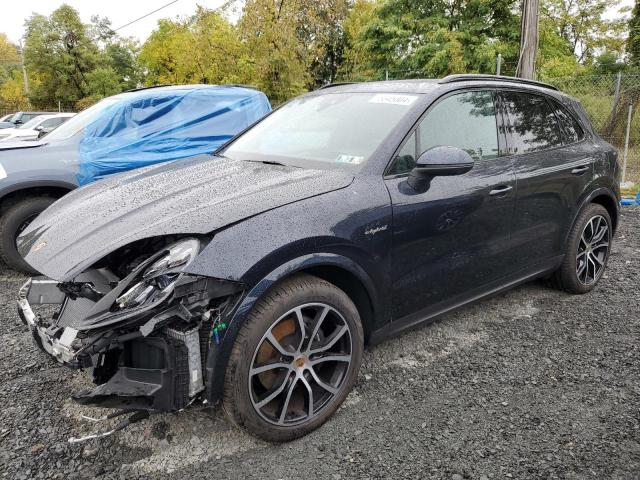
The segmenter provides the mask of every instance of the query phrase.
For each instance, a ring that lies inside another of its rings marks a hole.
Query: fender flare
[[[34,188],[54,188],[67,189],[69,192],[79,187],[77,185],[62,181],[40,180],[31,180],[29,181],[16,183],[0,191],[0,200],[10,194],[24,190],[28,190]]]
[[[351,259],[342,255],[331,253],[314,253],[298,257],[283,264],[266,275],[247,292],[232,313],[224,334],[219,344],[210,341],[210,352],[207,358],[205,375],[207,382],[207,400],[213,404],[217,402],[222,398],[225,378],[228,362],[237,336],[244,323],[244,321],[256,302],[260,300],[265,293],[276,284],[296,273],[309,268],[319,266],[333,266],[343,268],[357,277],[363,284],[370,298],[377,298],[375,285],[363,268]],[[376,307],[375,302],[371,302],[375,316]]]
[[[616,206],[616,217],[619,217],[619,201],[612,189],[603,186],[597,188],[592,191],[581,200],[571,220],[570,226],[565,234],[564,243],[565,244],[576,220],[580,213],[588,204],[592,203],[593,199],[599,196],[604,195],[610,198]],[[611,220],[614,221],[614,233],[617,225],[617,218]]]

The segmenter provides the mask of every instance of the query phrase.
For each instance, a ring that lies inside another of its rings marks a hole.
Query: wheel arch
[[[618,223],[618,219],[619,213],[617,205],[618,205],[617,201],[614,196],[602,192],[591,198],[589,203],[593,203],[601,205],[607,210],[611,219],[613,232],[615,233]]]
[[[22,183],[11,188],[3,190],[0,194],[0,216],[11,206],[23,199],[34,197],[46,196],[58,199],[65,195],[77,187],[76,186],[65,182],[47,182],[33,181],[35,182]]]
[[[303,273],[315,276],[331,283],[345,292],[354,303],[360,315],[366,342],[370,335],[375,329],[384,308],[375,301],[378,294],[374,283],[365,270],[351,259],[337,254],[327,253],[305,255],[288,262],[268,274],[248,291],[241,300],[232,315],[224,335],[219,344],[212,343],[211,346],[216,349],[207,361],[208,390],[207,395],[209,401],[215,403],[222,398],[225,377],[228,361],[236,339],[246,317],[257,302],[270,290],[284,281],[296,275]]]

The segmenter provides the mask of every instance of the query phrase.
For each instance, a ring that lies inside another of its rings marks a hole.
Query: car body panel
[[[208,401],[220,400],[229,355],[248,314],[272,286],[299,272],[315,274],[333,268],[349,282],[361,285],[371,304],[371,311],[361,310],[362,321],[371,344],[468,303],[555,270],[564,260],[560,249],[579,209],[598,196],[617,199],[618,170],[614,151],[585,124],[588,141],[558,149],[566,151],[533,156],[504,154],[496,159],[476,163],[470,172],[458,176],[433,178],[427,190],[419,191],[409,186],[406,175],[384,177],[389,162],[430,105],[443,96],[471,89],[498,90],[506,88],[548,95],[567,105],[574,105],[569,97],[538,85],[524,86],[488,79],[481,82],[439,83],[435,81],[373,82],[365,84],[335,86],[308,95],[367,92],[409,93],[417,97],[412,107],[359,170],[315,170],[260,163],[200,157],[129,172],[80,189],[53,205],[25,231],[19,242],[28,262],[51,278],[69,281],[122,246],[141,239],[176,234],[200,234],[204,247],[184,271],[189,277],[230,283],[237,287],[227,310],[216,312],[225,329],[210,335],[205,373]],[[506,196],[491,195],[491,191],[500,186],[512,187]],[[584,175],[573,175],[570,171],[586,162],[589,166]],[[500,141],[508,145],[507,133],[498,129]]]
[[[513,253],[510,236],[515,197],[515,177],[510,159],[498,159],[477,163],[469,173],[454,177],[435,177],[426,192],[417,192],[409,187],[404,177],[389,179],[387,183],[393,203],[393,271],[391,287],[394,295],[394,318],[400,318],[427,307],[447,295],[456,295],[477,285],[499,279],[508,269]],[[490,196],[491,190],[510,186],[512,190],[502,196]]]
[[[73,191],[33,221],[20,237],[18,246],[26,261],[42,273],[57,280],[68,279],[115,249],[139,239],[179,233],[206,234],[243,219],[282,205],[349,185],[354,177],[339,171],[327,172],[269,165],[205,156],[201,156],[169,164],[161,164],[124,173]],[[42,245],[41,249],[31,249],[35,245]]]

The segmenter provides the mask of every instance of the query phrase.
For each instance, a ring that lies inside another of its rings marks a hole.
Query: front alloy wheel
[[[293,308],[276,320],[264,335],[254,354],[248,382],[252,403],[257,413],[269,422],[278,425],[295,425],[312,419],[320,414],[323,408],[339,391],[351,363],[351,332],[348,324],[337,310],[325,303],[310,303]]]
[[[251,433],[270,441],[286,441],[302,436],[318,427],[330,417],[344,400],[354,384],[360,365],[363,348],[363,334],[358,311],[347,295],[331,283],[308,275],[298,275],[277,286],[256,304],[239,333],[230,358],[225,381],[224,408],[235,423],[248,429]]]

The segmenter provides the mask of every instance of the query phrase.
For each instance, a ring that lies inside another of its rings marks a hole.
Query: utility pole
[[[24,60],[22,41],[20,39],[19,45],[21,62],[23,77],[25,94],[29,95],[29,83],[28,76],[25,65]]]
[[[523,0],[522,14],[521,19],[521,31],[520,54],[516,72],[516,76],[520,78],[531,79],[535,79],[535,63],[538,44],[538,27],[539,5],[539,0]]]
[[[499,76],[501,75],[501,70],[502,56],[499,52],[497,56],[496,67],[496,75]]]

